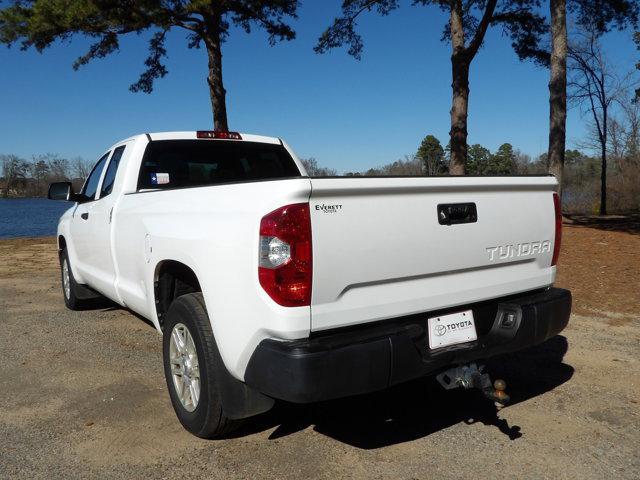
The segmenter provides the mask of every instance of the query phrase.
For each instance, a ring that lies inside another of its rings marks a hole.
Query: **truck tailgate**
[[[555,231],[555,213],[552,193],[557,185],[554,177],[541,177],[313,178],[310,202],[313,242],[313,275],[311,328],[315,331],[341,327],[456,306],[548,286],[554,282],[555,268],[551,266]],[[457,214],[464,223],[441,224],[439,215],[455,222]],[[474,222],[470,204],[474,204],[477,214]],[[461,203],[463,211],[455,210]]]

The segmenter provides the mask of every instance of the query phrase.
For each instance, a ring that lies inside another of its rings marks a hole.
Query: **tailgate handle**
[[[439,224],[444,225],[448,225],[468,223],[473,223],[477,222],[477,209],[475,203],[456,203],[452,204],[440,204],[437,206],[438,220]]]

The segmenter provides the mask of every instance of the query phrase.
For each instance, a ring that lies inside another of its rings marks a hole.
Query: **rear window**
[[[300,172],[291,156],[282,145],[240,141],[190,140],[151,141],[146,149],[141,166],[138,183],[138,189],[150,189],[179,188],[212,185],[224,183],[294,177],[301,176]]]

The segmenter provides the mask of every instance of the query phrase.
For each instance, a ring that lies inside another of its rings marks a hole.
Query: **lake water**
[[[29,198],[27,199],[0,199],[0,238],[7,238],[31,236],[51,236],[56,234],[58,221],[61,215],[74,204],[69,202],[48,200],[41,198]]]

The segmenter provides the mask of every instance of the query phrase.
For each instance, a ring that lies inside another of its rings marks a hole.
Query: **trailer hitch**
[[[510,399],[509,395],[505,393],[506,381],[497,378],[493,383],[488,373],[483,373],[484,366],[477,366],[474,362],[467,365],[452,368],[441,373],[436,376],[437,381],[447,390],[461,387],[467,389],[475,388],[481,391],[485,397],[494,402],[496,408],[500,409],[506,405]]]

